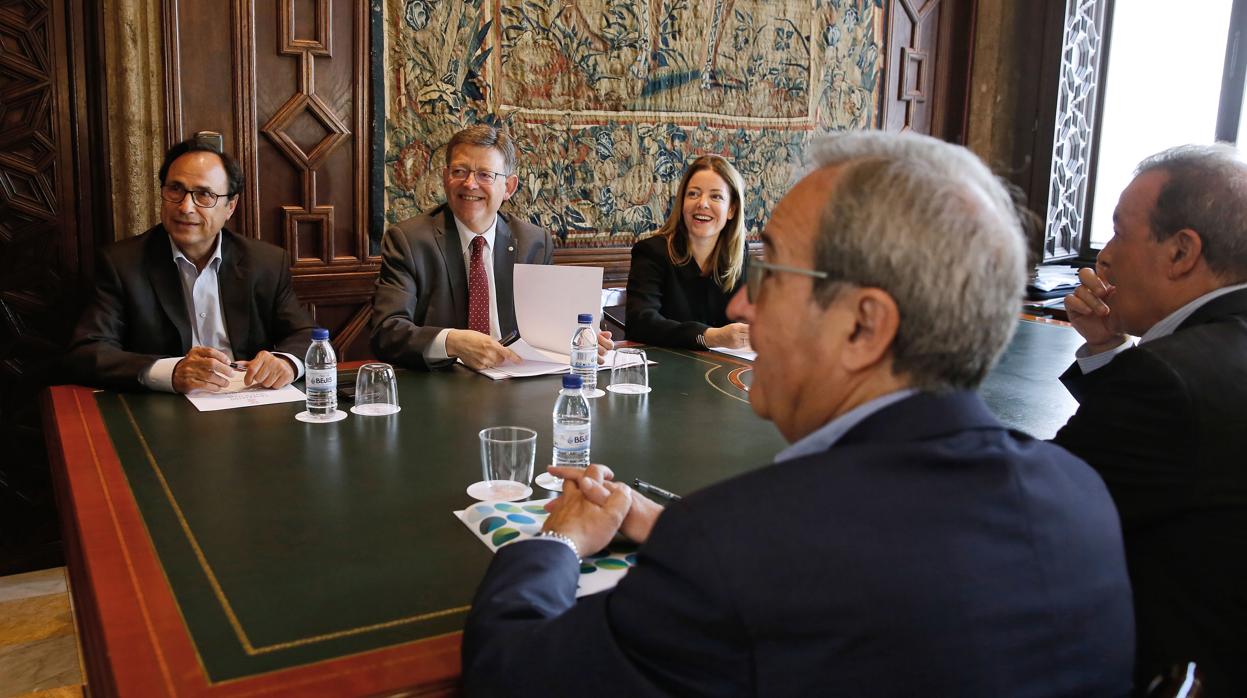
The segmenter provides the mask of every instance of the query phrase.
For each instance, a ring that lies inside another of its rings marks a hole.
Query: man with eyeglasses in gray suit
[[[240,165],[210,135],[199,134],[168,149],[160,169],[161,223],[142,234],[110,245],[99,254],[94,291],[76,326],[67,355],[68,369],[77,382],[115,390],[199,391],[216,392],[229,387],[231,378],[240,377],[245,385],[279,389],[302,376],[302,359],[310,343],[312,321],[292,290],[289,256],[276,246],[237,235],[224,227],[236,208],[244,180]]]
[[[410,367],[428,369],[449,366],[457,359],[473,369],[489,368],[520,358],[501,342],[517,332],[513,296],[513,268],[515,264],[551,264],[553,244],[550,232],[498,210],[517,190],[516,145],[506,130],[481,124],[458,131],[447,144],[443,181],[447,202],[424,215],[405,220],[388,229],[382,239],[382,266],[377,280],[373,304],[371,346],[377,358]],[[599,353],[610,347],[609,333],[599,333]]]

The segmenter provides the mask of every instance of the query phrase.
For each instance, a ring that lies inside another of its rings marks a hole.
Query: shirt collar
[[[875,398],[852,409],[834,418],[821,428],[807,435],[781,452],[775,457],[774,462],[778,463],[822,452],[830,448],[856,425],[882,409],[917,393],[916,389],[906,388]]]
[[[1247,283],[1218,288],[1191,301],[1158,322],[1146,331],[1140,339],[1140,344],[1172,334],[1187,319],[1201,307],[1215,299],[1224,295],[1247,288]]]
[[[222,258],[221,252],[223,235],[222,232],[218,232],[213,248],[213,252],[205,266],[213,266],[214,270],[219,268]],[[169,241],[175,263],[186,262],[197,269],[194,264],[178,247],[170,236]]]
[[[472,231],[462,222],[456,217],[452,215],[461,243],[461,248],[466,259],[469,253],[469,246],[472,240],[477,234]],[[484,237],[488,248],[492,250],[494,246],[497,224],[497,215],[490,227],[480,235]]]

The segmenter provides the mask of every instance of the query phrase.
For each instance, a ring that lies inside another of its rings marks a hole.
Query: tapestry
[[[820,133],[870,127],[877,124],[884,12],[878,0],[386,0],[386,95],[385,206],[391,224],[428,210],[444,200],[441,178],[445,144],[458,129],[479,122],[508,126],[517,141],[519,189],[504,210],[552,230],[560,247],[628,246],[663,223],[686,164],[706,152],[724,155],[745,178],[744,208],[749,234],[756,237],[790,182],[806,142]]]

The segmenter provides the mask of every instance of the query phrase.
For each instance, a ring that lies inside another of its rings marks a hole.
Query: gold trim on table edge
[[[257,647],[252,644],[234,611],[194,534],[163,473],[124,396],[119,394],[117,396],[136,435],[147,459],[158,479],[168,501],[208,581],[211,588],[243,650],[249,656],[256,656],[273,652],[399,626],[467,612],[471,606],[455,607],[343,630]],[[422,638],[410,642],[419,642],[434,639],[440,635],[432,638]]]

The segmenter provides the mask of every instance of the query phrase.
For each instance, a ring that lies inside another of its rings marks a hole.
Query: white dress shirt
[[[501,338],[496,297],[496,288],[492,255],[496,234],[497,216],[492,225],[484,232],[479,235],[485,239],[485,245],[482,250],[482,258],[489,286],[489,312],[490,336],[496,340]],[[470,279],[471,271],[471,257],[470,246],[472,241],[477,235],[457,218],[452,216],[458,232],[465,269],[465,275]],[[445,328],[438,333],[424,354],[428,360],[441,360],[449,358],[446,348],[446,338],[452,328]]]
[[[211,258],[201,271],[170,239],[172,255],[179,272],[187,314],[192,335],[191,346],[203,346],[218,349],[227,356],[229,361],[234,361],[231,344],[226,330],[220,298],[218,274],[222,259],[221,253],[222,235],[218,233]],[[166,357],[158,360],[140,376],[140,382],[149,389],[173,393],[173,375],[175,367],[184,357]],[[304,369],[301,359],[285,352],[271,352],[289,359],[295,366],[295,381],[303,375]]]

